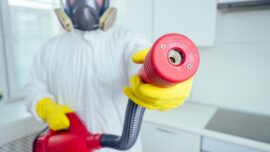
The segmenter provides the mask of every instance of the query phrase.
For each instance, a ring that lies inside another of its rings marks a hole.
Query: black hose
[[[128,104],[126,110],[125,120],[122,133],[122,136],[120,137],[116,135],[104,134],[102,134],[101,139],[101,146],[106,147],[113,148],[119,150],[127,150],[131,148],[136,142],[141,126],[142,119],[144,114],[145,108],[142,107],[138,105],[131,100],[129,98]]]
[[[33,141],[32,150],[32,152],[35,152],[35,147],[37,143],[36,143],[38,138],[44,133],[47,131],[48,131],[48,127],[46,127],[43,129],[39,132],[38,132]]]

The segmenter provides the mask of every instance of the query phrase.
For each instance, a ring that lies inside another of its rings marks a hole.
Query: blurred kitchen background
[[[174,32],[186,35],[193,40],[198,47],[201,59],[199,70],[195,77],[191,96],[183,106],[170,112],[147,111],[142,130],[144,152],[266,152],[270,152],[270,26],[270,0],[111,0],[111,5],[118,8],[117,23],[128,27],[135,28],[144,33],[149,40],[153,41],[163,34]],[[41,123],[38,123],[26,112],[20,90],[27,81],[33,57],[44,42],[53,36],[64,32],[54,13],[53,9],[60,6],[60,1],[56,0],[0,0],[0,7],[0,127],[0,152],[23,151],[29,151],[34,135],[45,126]]]

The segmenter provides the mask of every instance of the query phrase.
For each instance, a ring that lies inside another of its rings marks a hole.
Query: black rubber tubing
[[[102,147],[106,147],[111,148],[118,150],[127,150],[129,149],[135,144],[139,134],[143,117],[145,109],[145,108],[142,107],[138,105],[131,100],[129,98],[127,107],[126,109],[125,120],[123,128],[122,135],[120,136],[108,134],[102,134],[101,137],[100,142]]]

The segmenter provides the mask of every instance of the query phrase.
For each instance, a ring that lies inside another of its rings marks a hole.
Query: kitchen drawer
[[[211,152],[265,152],[267,151],[262,151],[243,146],[227,142],[222,141],[207,137],[203,137],[202,140],[202,151]]]
[[[164,151],[173,152],[199,152],[200,150],[200,136],[196,134],[193,134],[172,129],[155,125],[144,123],[142,127],[142,135],[143,147],[143,151],[148,152],[166,152]]]

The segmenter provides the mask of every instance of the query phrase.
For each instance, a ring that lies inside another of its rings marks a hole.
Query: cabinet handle
[[[161,128],[156,128],[157,130],[165,133],[172,134],[178,134],[178,132],[165,129]]]

